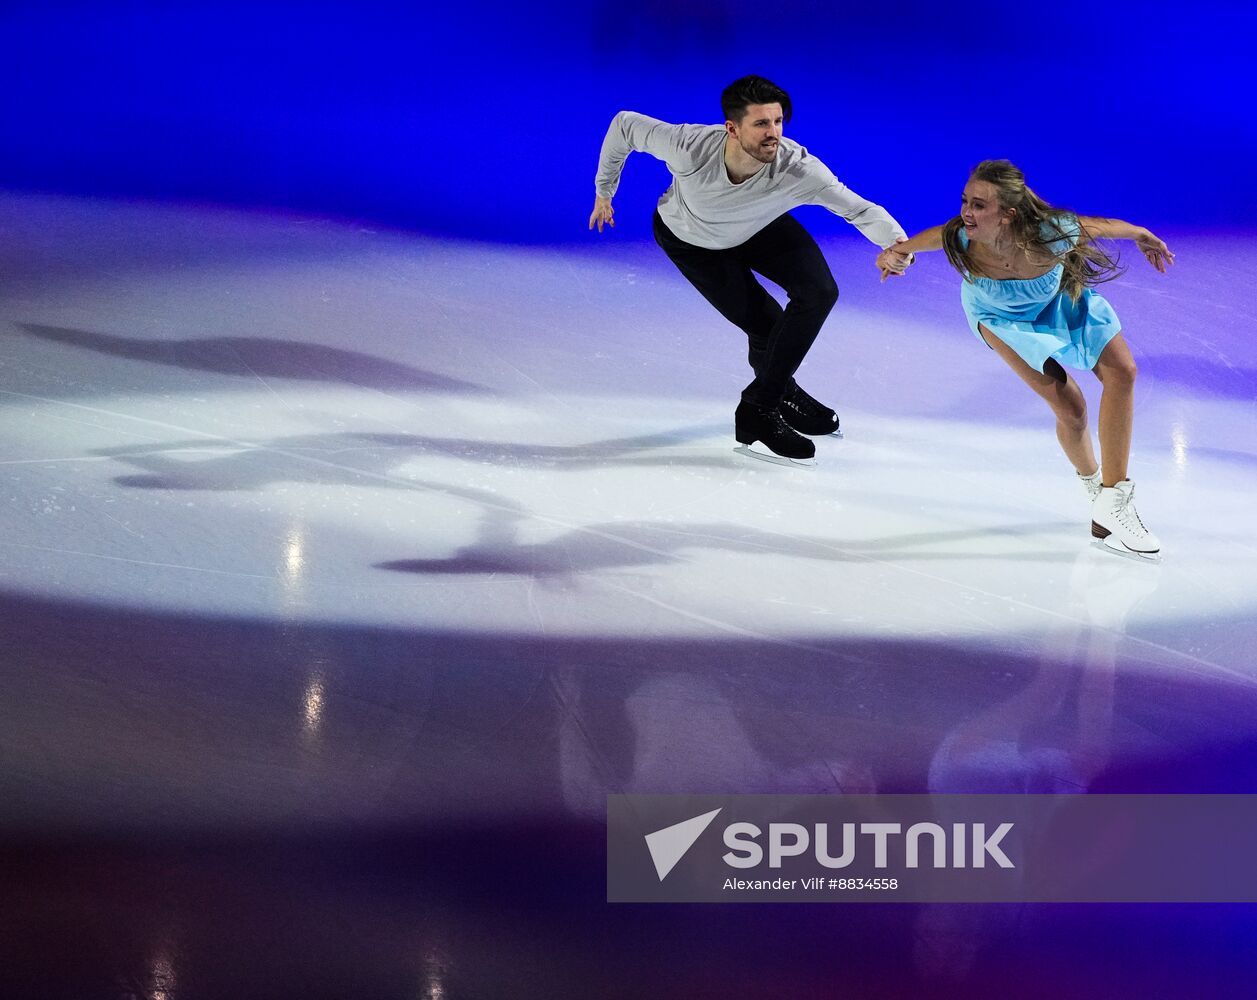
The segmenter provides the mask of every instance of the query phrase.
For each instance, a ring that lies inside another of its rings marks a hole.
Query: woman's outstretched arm
[[[944,227],[940,225],[923,231],[905,242],[899,242],[883,250],[878,256],[875,263],[881,272],[881,281],[885,281],[887,277],[900,275],[903,271],[902,258],[909,254],[933,250],[942,249],[942,235]]]
[[[1130,240],[1135,242],[1149,263],[1164,274],[1168,266],[1173,264],[1175,255],[1169,250],[1166,244],[1147,229],[1121,220],[1098,217],[1079,216],[1079,222],[1086,237],[1092,239]]]

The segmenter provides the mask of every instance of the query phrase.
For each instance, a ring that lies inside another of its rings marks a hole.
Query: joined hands
[[[880,281],[883,282],[889,277],[903,276],[907,268],[913,261],[914,257],[913,253],[897,250],[897,244],[908,242],[906,238],[901,237],[896,240],[896,244],[882,250],[876,258],[875,265],[881,273]]]

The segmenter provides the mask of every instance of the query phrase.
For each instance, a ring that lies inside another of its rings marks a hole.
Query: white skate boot
[[[1103,487],[1093,504],[1092,536],[1101,540],[1104,546],[1118,553],[1152,561],[1159,560],[1160,544],[1156,536],[1144,526],[1133,503],[1134,485],[1130,480],[1123,480],[1111,488]]]
[[[1084,488],[1089,501],[1093,503],[1099,495],[1102,488],[1102,476],[1101,471],[1098,467],[1095,472],[1089,476],[1085,476],[1080,473],[1076,473],[1078,479]]]

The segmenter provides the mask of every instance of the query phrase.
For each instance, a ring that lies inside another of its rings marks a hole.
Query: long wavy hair
[[[1074,217],[1072,212],[1050,205],[1026,185],[1024,173],[1007,160],[986,160],[975,166],[970,179],[988,182],[995,187],[1000,210],[1014,210],[1009,228],[1015,246],[1032,257],[1055,258],[1063,267],[1061,288],[1076,302],[1085,289],[1117,277],[1123,269],[1115,257],[1081,235],[1064,253],[1054,252],[1052,244],[1068,238],[1064,228],[1065,221]],[[951,264],[970,281],[974,265],[970,250],[961,246],[960,235],[963,225],[959,215],[944,224],[943,247]]]

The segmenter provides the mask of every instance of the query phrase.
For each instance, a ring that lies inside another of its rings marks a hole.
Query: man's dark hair
[[[782,109],[784,122],[789,124],[792,114],[792,108],[789,96],[784,90],[765,78],[755,75],[748,75],[735,81],[724,90],[721,96],[721,107],[726,120],[737,123],[741,121],[750,105],[779,103]]]

